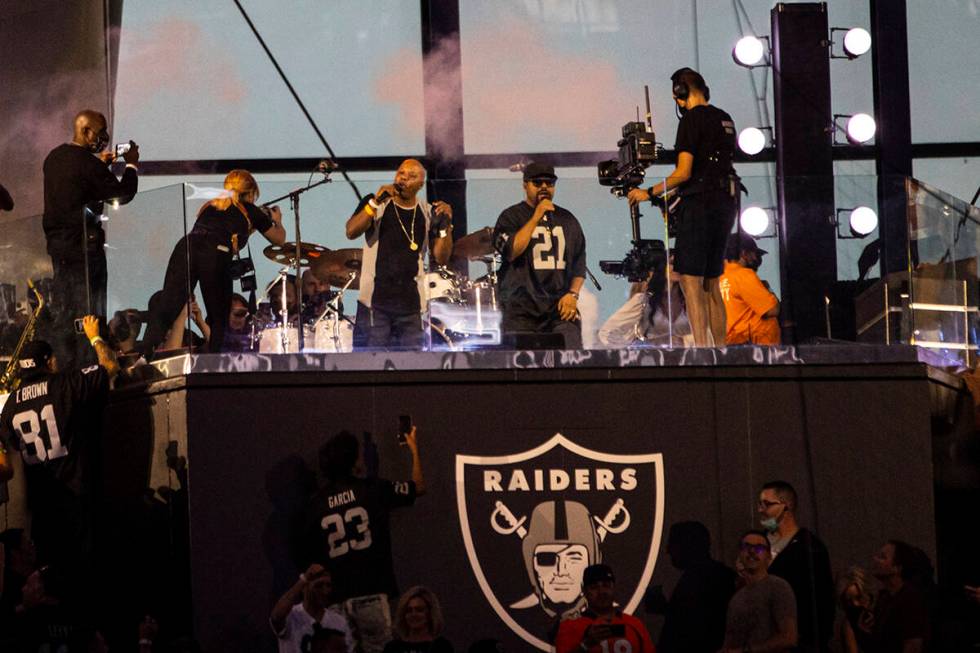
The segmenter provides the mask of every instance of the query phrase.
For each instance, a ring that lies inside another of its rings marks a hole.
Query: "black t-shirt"
[[[419,261],[425,239],[425,218],[420,207],[413,209],[398,208],[392,200],[387,205],[379,221],[370,229],[379,228],[379,236],[374,290],[371,299],[372,307],[396,313],[419,313],[420,301],[417,283]],[[417,250],[411,250],[408,233],[413,235]]]
[[[306,562],[319,562],[331,570],[334,593],[338,600],[381,593],[394,597],[398,593],[392,562],[389,514],[392,509],[413,505],[416,495],[415,482],[394,482],[383,479],[367,479],[349,478],[327,484],[314,495],[308,508],[303,546]]]
[[[720,179],[732,173],[732,162],[735,152],[736,135],[734,123],[730,115],[718,108],[711,105],[700,105],[687,112],[680,120],[676,137],[675,148],[676,152],[689,152],[694,158],[691,178],[684,186],[703,180]]]
[[[192,231],[209,234],[221,243],[227,245],[231,243],[233,234],[237,236],[237,242],[239,249],[243,249],[252,230],[263,233],[273,226],[272,218],[256,206],[248,202],[241,202],[249,217],[233,204],[223,210],[211,205],[206,205],[199,215]]]
[[[781,577],[789,583],[795,593],[798,615],[797,625],[800,642],[825,644],[831,637],[835,615],[835,601],[833,579],[828,550],[819,538],[806,528],[801,528],[773,560],[769,568],[769,575]]]
[[[520,202],[504,210],[498,218],[493,235],[494,246],[503,258],[498,277],[501,298],[505,312],[541,316],[556,311],[557,301],[568,291],[573,277],[584,277],[586,264],[586,243],[580,224],[571,212],[557,205],[548,224],[539,222],[525,251],[514,260],[510,261],[511,246],[514,234],[529,221],[535,210],[526,202]]]
[[[104,235],[100,218],[103,211],[101,201],[118,198],[121,203],[129,202],[138,190],[138,175],[133,168],[127,167],[121,179],[117,179],[108,166],[96,156],[81,146],[70,144],[62,144],[52,150],[43,163],[44,183],[44,211],[42,224],[46,236],[48,253],[53,257],[82,259],[83,217],[87,226],[90,250],[97,253],[103,251]]]
[[[26,380],[8,399],[0,417],[0,439],[8,446],[21,452],[24,462],[29,495],[32,501],[62,495],[65,489],[78,496],[89,491],[86,463],[91,445],[89,441],[97,427],[108,396],[109,378],[106,368],[93,366],[79,371],[39,375]]]
[[[451,643],[445,638],[440,636],[429,642],[406,642],[398,639],[390,641],[383,650],[383,653],[454,653],[454,649]]]

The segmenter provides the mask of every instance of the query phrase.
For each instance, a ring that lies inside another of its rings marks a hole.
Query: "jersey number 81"
[[[24,460],[27,464],[36,464],[49,460],[53,460],[66,456],[69,452],[62,444],[52,404],[46,404],[39,413],[34,410],[25,410],[14,415],[12,419],[12,427],[19,434],[24,446],[22,452]],[[41,424],[42,420],[47,434],[48,446],[45,445]]]

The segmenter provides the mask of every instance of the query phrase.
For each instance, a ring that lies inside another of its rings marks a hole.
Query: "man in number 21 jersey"
[[[584,281],[586,265],[586,242],[580,223],[571,212],[552,203],[557,178],[552,166],[539,163],[529,163],[524,170],[525,199],[503,211],[498,218],[494,232],[494,246],[502,256],[499,283],[503,312],[502,330],[506,335],[517,332],[558,333],[564,335],[564,349],[578,349],[582,347],[581,325],[578,307],[579,293]]]

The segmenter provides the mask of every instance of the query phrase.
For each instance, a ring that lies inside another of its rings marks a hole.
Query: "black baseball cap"
[[[752,236],[740,231],[730,235],[727,245],[726,252],[726,259],[731,260],[738,260],[742,251],[755,252],[761,256],[769,253],[758,246],[756,240]]]
[[[594,564],[587,567],[583,573],[583,588],[602,581],[615,582],[615,578],[611,567],[604,564]]]
[[[19,365],[22,375],[31,375],[35,373],[48,371],[47,366],[53,352],[51,345],[45,341],[39,340],[34,340],[25,344],[21,352],[19,359]]]
[[[524,167],[523,176],[523,180],[527,181],[539,179],[547,179],[556,180],[557,178],[553,165],[535,162],[531,162]]]

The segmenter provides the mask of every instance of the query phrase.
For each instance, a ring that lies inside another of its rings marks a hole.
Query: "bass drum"
[[[259,353],[273,354],[294,353],[299,353],[299,344],[298,331],[296,327],[289,327],[287,330],[288,346],[284,350],[282,342],[282,336],[283,328],[279,326],[273,326],[263,329],[259,335],[259,345],[258,349]],[[307,344],[311,343],[314,335],[310,327],[304,327],[304,337]]]
[[[307,351],[311,350],[323,353],[347,353],[353,351],[353,325],[347,320],[325,319],[316,324],[312,348],[308,347],[311,341],[307,341]]]

